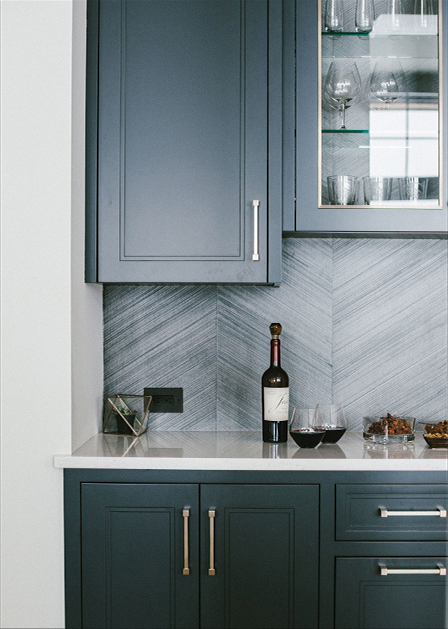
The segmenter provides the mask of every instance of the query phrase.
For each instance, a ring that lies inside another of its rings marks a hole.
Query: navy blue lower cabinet
[[[336,629],[444,629],[447,625],[447,579],[446,575],[447,557],[397,557],[337,557],[336,562]]]
[[[299,471],[269,472],[258,471],[82,470],[65,470],[66,629],[448,629],[447,535],[448,477],[445,472],[321,472]]]
[[[318,628],[318,552],[319,486],[275,485],[202,485],[201,490],[202,523],[201,556],[207,560],[201,575],[201,626],[210,629],[269,629]]]
[[[66,593],[67,627],[90,629],[225,629],[318,629],[319,485],[247,485],[93,482],[78,482],[78,489],[68,480],[66,484]]]
[[[170,283],[237,283],[270,284],[279,282],[281,277],[282,3],[259,0],[88,0],[87,87],[87,219],[86,280],[92,282]]]
[[[199,581],[198,558],[198,513],[199,493],[197,485],[83,483],[81,487],[82,515],[82,627],[92,629],[160,629],[174,627],[194,629],[198,627],[199,619],[198,586]],[[188,557],[183,554],[187,543]]]

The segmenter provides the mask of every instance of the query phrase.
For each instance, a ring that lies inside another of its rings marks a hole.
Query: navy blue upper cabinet
[[[326,17],[326,0],[286,0],[284,11],[284,81],[283,126],[284,130],[283,177],[284,191],[283,232],[358,234],[371,235],[377,233],[439,235],[447,232],[447,120],[448,48],[442,38],[448,36],[448,2],[435,0],[430,3],[416,3],[412,0],[401,0],[402,14],[389,14],[386,0],[374,0],[374,14],[361,16],[356,11],[362,5],[354,0],[344,0],[342,15]],[[427,13],[420,13],[419,7],[426,7]]]
[[[254,0],[88,0],[87,137],[87,282],[192,282],[275,283],[281,280],[281,193],[282,3]]]

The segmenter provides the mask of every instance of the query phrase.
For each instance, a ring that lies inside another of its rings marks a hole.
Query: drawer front
[[[422,540],[443,541],[448,538],[448,520],[447,516],[448,502],[447,485],[366,485],[342,484],[336,486],[336,540],[361,540],[365,541],[386,540],[396,540],[417,541]]]
[[[446,626],[447,600],[446,596],[447,580],[446,571],[447,557],[337,557],[336,562],[336,586],[335,629],[441,629]]]

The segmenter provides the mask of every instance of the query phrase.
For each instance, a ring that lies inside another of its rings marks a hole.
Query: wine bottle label
[[[269,421],[287,421],[289,412],[289,387],[277,388],[264,387],[263,396],[264,394],[264,420]]]

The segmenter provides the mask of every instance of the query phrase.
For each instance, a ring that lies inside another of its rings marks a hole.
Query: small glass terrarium
[[[149,409],[153,396],[121,394],[117,394],[107,398],[104,409],[103,428],[103,433],[122,435],[141,436],[146,430],[149,417]]]

